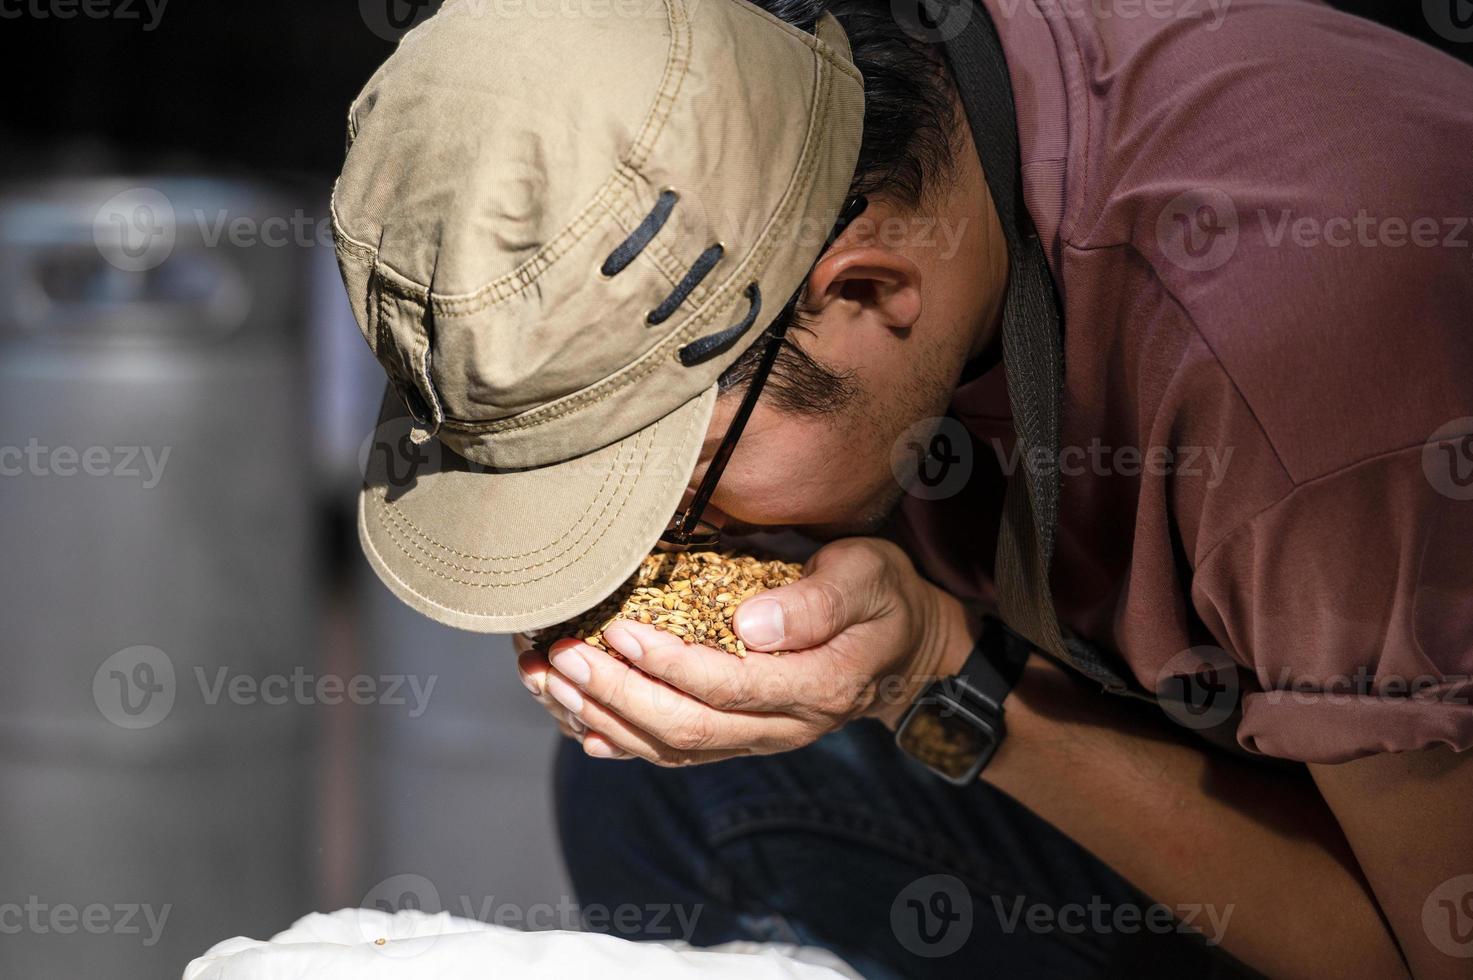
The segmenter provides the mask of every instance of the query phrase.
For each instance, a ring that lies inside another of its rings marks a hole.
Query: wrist
[[[914,700],[936,680],[954,676],[960,673],[980,633],[982,615],[943,590],[926,583],[924,587],[930,591],[921,628],[921,638],[909,663],[903,671],[903,684],[899,686],[899,695],[881,706],[876,716],[893,732]]]

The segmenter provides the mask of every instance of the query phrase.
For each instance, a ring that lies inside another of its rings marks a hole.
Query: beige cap
[[[758,336],[802,281],[844,201],[859,153],[864,90],[840,25],[827,13],[810,35],[741,0],[454,0],[405,37],[350,109],[348,154],[333,195],[333,229],[343,276],[358,323],[391,382],[359,501],[360,538],[375,571],[402,600],[442,623],[483,632],[523,631],[565,621],[611,594],[655,544],[678,505],[699,457],[722,371]]]

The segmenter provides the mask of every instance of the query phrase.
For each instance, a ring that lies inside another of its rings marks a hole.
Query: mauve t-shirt
[[[1242,668],[1240,744],[1266,755],[1329,764],[1380,752],[1473,745],[1473,134],[1473,70],[1411,39],[1308,0],[1112,0],[984,0],[999,30],[1015,93],[1026,203],[1047,250],[1065,321],[1060,523],[1051,580],[1062,622],[1122,656],[1144,687],[1225,655]],[[903,503],[903,532],[926,573],[961,596],[988,597],[998,514],[1014,440],[1002,367],[959,388],[952,409],[978,442],[973,476],[959,496]]]

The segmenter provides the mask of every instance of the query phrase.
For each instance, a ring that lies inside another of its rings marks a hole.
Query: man
[[[344,277],[366,336],[391,378],[381,429],[423,464],[404,477],[387,454],[370,469],[359,524],[369,561],[399,597],[442,622],[495,633],[541,629],[577,616],[614,590],[658,540],[688,544],[700,530],[796,529],[819,541],[800,582],[742,603],[734,627],[753,654],[740,660],[634,623],[609,627],[606,651],[565,639],[543,653],[520,641],[522,680],[578,743],[559,759],[560,826],[582,900],[699,906],[698,943],[754,936],[830,945],[866,975],[1110,975],[1253,970],[1270,975],[1467,976],[1473,968],[1473,560],[1473,266],[1469,262],[1473,72],[1426,47],[1307,0],[1129,6],[994,0],[912,14],[872,0],[672,1],[597,17],[539,16],[453,3],[408,37],[355,103],[333,214]]]

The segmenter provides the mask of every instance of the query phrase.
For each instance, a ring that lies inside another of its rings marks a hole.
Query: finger
[[[528,649],[520,654],[517,661],[517,670],[523,686],[535,697],[542,701],[545,697],[545,677],[550,668],[546,653],[533,649]]]
[[[686,643],[680,638],[647,624],[620,621],[606,629],[603,636],[608,645],[645,674],[658,679],[716,709],[727,712],[785,713],[802,717],[822,713],[838,693],[835,689],[844,680],[826,669],[828,661],[820,656],[774,657],[758,652],[743,658],[705,646]]]
[[[895,546],[874,539],[854,538],[834,542],[814,553],[800,580],[750,597],[740,604],[734,616],[734,630],[746,646],[754,650],[802,650],[823,644],[849,627],[879,615],[893,570],[887,549]]]
[[[576,741],[583,741],[587,730],[586,725],[573,715],[546,692],[546,677],[551,671],[545,653],[530,649],[518,659],[518,671],[524,685],[534,696],[535,700],[549,712],[564,735]]]
[[[580,739],[587,753],[602,758],[605,746],[612,752],[639,758],[663,766],[680,766],[717,761],[745,753],[734,751],[677,749],[633,725],[599,703],[586,698],[565,678],[555,670],[548,676],[548,691],[561,702],[577,706],[569,712],[588,728]]]
[[[576,641],[558,642],[551,650],[552,671],[547,678],[548,692],[592,728],[614,739],[624,748],[642,755],[652,749],[658,756],[661,745],[682,754],[784,748],[806,743],[803,723],[784,715],[719,711],[693,697],[635,669],[604,651]],[[627,734],[628,745],[619,736]],[[605,723],[604,714],[613,720]]]
[[[590,730],[581,722],[563,710],[558,725],[560,733],[571,740],[579,743],[587,755],[595,758],[615,760],[628,760],[636,757],[622,750],[598,733]]]
[[[597,732],[590,730],[586,730],[586,734],[581,739],[584,752],[591,757],[599,759],[605,759],[617,761],[631,760],[638,758],[633,753],[625,751],[614,743]]]

